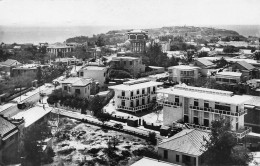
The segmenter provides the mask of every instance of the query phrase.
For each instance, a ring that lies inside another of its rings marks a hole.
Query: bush
[[[102,149],[98,148],[93,148],[89,150],[88,149],[88,153],[96,154],[97,153]]]
[[[112,78],[124,79],[127,78],[132,78],[131,74],[125,71],[121,70],[113,70],[113,68],[110,72],[109,76]]]
[[[156,145],[157,144],[156,133],[154,132],[150,132],[148,137],[147,140],[148,141],[152,142],[151,143],[151,144]]]
[[[131,153],[129,152],[130,151],[124,150],[121,152],[122,156],[126,157],[126,158],[131,156]]]

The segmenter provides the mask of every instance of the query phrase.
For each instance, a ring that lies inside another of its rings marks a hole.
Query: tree
[[[105,46],[105,42],[103,37],[99,36],[95,43],[95,44],[99,47]]]
[[[97,116],[98,113],[101,112],[101,111],[103,107],[103,105],[101,99],[98,95],[97,95],[93,97],[90,102],[90,110],[93,111],[95,117],[96,116]]]
[[[216,68],[222,68],[228,65],[229,64],[225,59],[223,56],[222,58],[213,62],[216,64]]]
[[[239,49],[233,46],[224,46],[223,51],[225,53],[232,53],[240,51],[239,50]]]
[[[236,147],[238,147],[235,133],[231,131],[231,125],[229,120],[223,119],[219,119],[221,120],[212,121],[212,124],[211,131],[209,139],[204,139],[206,143],[203,146],[206,150],[203,157],[205,158],[205,163],[209,165],[246,165],[251,159],[247,154],[246,156],[245,151],[238,151]]]
[[[51,137],[52,136],[51,131],[46,121],[43,122],[39,124],[33,124],[24,135],[23,142],[24,144],[22,152],[22,156],[26,156],[25,157],[26,162],[28,162],[34,165],[40,165],[42,157],[44,157],[43,154],[43,146],[42,142],[47,138]]]
[[[38,83],[41,83],[42,81],[42,72],[41,67],[37,67],[36,80],[37,78]]]
[[[149,59],[148,63],[149,61],[148,67],[149,65],[158,66],[168,66],[166,65],[167,63],[167,55],[162,52],[161,45],[157,44],[159,43],[153,43],[155,44],[151,44],[149,48],[148,48],[146,53],[145,56],[149,58]]]
[[[256,53],[255,51],[254,58],[254,59],[259,60],[260,60],[260,52],[258,50]]]
[[[110,120],[111,119],[111,115],[108,113],[106,113],[101,110],[96,114],[96,116],[103,124],[104,127],[104,123]]]
[[[132,78],[131,74],[123,70],[116,70],[112,69],[111,71],[110,69],[109,77],[112,78],[123,79],[128,78]]]

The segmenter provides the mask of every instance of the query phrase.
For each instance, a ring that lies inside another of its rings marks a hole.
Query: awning
[[[2,141],[3,140],[4,142],[6,140],[18,132],[18,130],[16,130],[12,132],[7,135],[8,136],[3,137]]]
[[[245,104],[244,107],[248,109],[254,109],[256,107],[253,105],[249,105]]]

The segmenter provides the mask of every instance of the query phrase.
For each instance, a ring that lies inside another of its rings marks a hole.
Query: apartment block
[[[161,94],[158,98],[158,103],[163,105],[163,121],[164,125],[172,126],[174,124],[180,122],[184,122],[188,126],[192,128],[199,128],[209,130],[211,126],[211,121],[220,119],[220,117],[230,120],[231,126],[232,131],[236,131],[241,138],[249,131],[244,125],[244,115],[248,112],[244,107],[244,103],[251,99],[251,97],[247,96],[234,95],[233,92],[205,88],[195,87],[184,85],[177,85],[173,87],[156,91]]]
[[[158,82],[150,81],[146,79],[139,79],[137,80],[129,81],[119,85],[114,86],[110,86],[109,88],[114,90],[115,92],[115,105],[116,109],[119,109],[127,111],[136,112],[141,111],[147,109],[151,106],[152,100],[156,102],[156,95],[157,87],[163,83]]]
[[[198,79],[199,75],[199,67],[184,65],[181,65],[177,66],[173,66],[168,68],[169,76],[169,80],[173,81],[178,82],[190,83]]]

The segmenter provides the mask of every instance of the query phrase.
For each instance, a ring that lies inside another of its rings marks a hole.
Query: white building
[[[221,84],[225,84],[234,85],[240,82],[241,80],[242,73],[236,72],[232,72],[224,71],[226,72],[221,72],[217,73],[215,77],[216,79],[216,83]]]
[[[49,45],[51,46],[47,47],[47,52],[50,53],[54,54],[56,57],[61,56],[59,57],[64,57],[67,52],[72,52],[74,47],[65,45]]]
[[[198,79],[199,75],[199,67],[184,65],[180,65],[178,66],[173,66],[168,68],[169,76],[169,80],[177,82],[181,82],[188,83],[192,82]]]
[[[115,92],[115,105],[116,109],[120,109],[133,112],[141,111],[145,109],[148,109],[151,104],[152,100],[156,100],[156,95],[157,87],[158,85],[162,85],[162,83],[158,82],[150,81],[146,79],[139,79],[137,80],[129,81],[119,85],[114,86],[110,86],[109,88],[114,90]]]
[[[77,95],[77,96],[89,99],[91,92],[91,87],[92,89],[91,83],[92,85],[92,79],[88,78],[89,79],[85,78],[71,77],[63,81],[62,82],[62,92],[65,92],[71,95]]]
[[[158,93],[162,93],[161,98],[157,101],[163,105],[163,121],[164,125],[170,126],[179,121],[182,121],[188,125],[193,127],[205,129],[210,129],[207,127],[211,127],[211,122],[220,118],[221,115],[224,118],[230,119],[231,123],[231,129],[234,131],[240,132],[240,134],[245,134],[244,132],[248,132],[247,130],[245,131],[244,122],[244,116],[247,112],[244,108],[244,103],[251,99],[249,96],[234,95],[233,92],[204,88],[195,87],[183,85],[177,85],[171,88],[159,90]]]
[[[100,86],[104,86],[105,81],[108,76],[108,69],[107,67],[95,66],[87,66],[83,68],[78,71],[78,75],[79,77],[88,78],[93,78],[93,79],[98,81]]]

